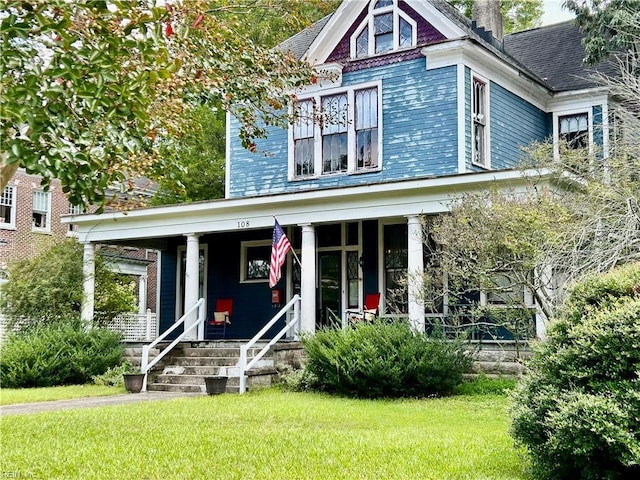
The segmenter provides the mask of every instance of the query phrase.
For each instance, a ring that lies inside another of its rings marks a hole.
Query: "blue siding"
[[[365,174],[324,176],[316,179],[291,182],[287,181],[288,165],[287,145],[288,137],[287,129],[271,128],[268,139],[257,141],[257,148],[269,154],[252,154],[242,148],[237,138],[238,130],[237,122],[232,122],[231,128],[230,197],[236,197],[362,184],[376,182],[457,173],[457,147],[456,66],[426,71],[424,58],[415,60],[348,73],[343,76],[343,86],[349,86],[376,80],[382,80],[383,171]]]
[[[175,322],[176,296],[176,289],[177,247],[161,252],[161,282],[159,286],[160,291],[159,294],[160,301],[159,308],[159,332],[162,333],[171,326]]]
[[[549,115],[517,96],[494,83],[490,84],[490,129],[491,165],[493,169],[502,169],[514,167],[518,164],[522,156],[522,148],[529,145],[535,141],[543,142],[548,134]]]
[[[472,165],[472,139],[471,132],[472,128],[471,117],[472,116],[471,109],[471,70],[465,66],[464,83],[465,113],[465,164],[467,170],[480,170],[480,168]]]

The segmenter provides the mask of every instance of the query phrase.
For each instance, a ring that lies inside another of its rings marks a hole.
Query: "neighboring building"
[[[75,215],[82,213],[82,208],[70,204],[58,180],[53,180],[49,191],[44,191],[41,185],[39,176],[27,174],[23,169],[19,169],[5,188],[0,197],[0,282],[7,282],[7,267],[13,261],[32,257],[66,238],[77,237],[77,225],[61,223],[61,217],[71,214]],[[101,247],[102,254],[111,261],[114,271],[133,276],[137,286],[139,313],[146,313],[147,309],[156,312],[156,251],[152,249],[120,248],[106,245]]]
[[[318,68],[318,82],[297,94],[298,121],[288,129],[271,128],[267,139],[257,142],[257,150],[270,152],[267,156],[244,150],[238,138],[239,124],[229,116],[226,197],[222,200],[72,218],[90,256],[92,244],[108,243],[161,250],[159,319],[162,332],[171,326],[198,297],[206,299],[208,319],[213,317],[213,306],[218,298],[235,299],[228,338],[249,338],[257,332],[289,298],[300,292],[302,329],[313,333],[318,326],[344,321],[346,309],[362,306],[366,293],[381,292],[381,311],[406,316],[418,331],[424,330],[434,318],[445,317],[451,306],[446,301],[427,309],[418,279],[401,299],[391,299],[401,277],[422,272],[425,258],[421,217],[446,213],[453,196],[496,186],[517,186],[523,182],[517,167],[523,146],[548,139],[569,141],[572,146],[607,147],[608,93],[591,82],[581,64],[583,53],[579,29],[569,22],[496,38],[443,1],[374,0],[343,2],[336,12],[281,45]],[[289,258],[277,288],[282,298],[275,303],[267,282],[274,215],[284,228],[302,262],[302,269]],[[491,304],[493,296],[479,292],[474,300]],[[495,19],[477,18],[479,25],[495,25]]]

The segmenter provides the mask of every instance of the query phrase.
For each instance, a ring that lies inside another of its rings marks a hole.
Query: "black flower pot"
[[[123,374],[125,389],[130,393],[139,393],[142,389],[144,382],[145,374],[141,373],[132,373],[130,374]]]
[[[221,394],[226,392],[226,388],[228,377],[224,376],[216,376],[212,377],[205,377],[206,389],[207,394],[210,395]]]

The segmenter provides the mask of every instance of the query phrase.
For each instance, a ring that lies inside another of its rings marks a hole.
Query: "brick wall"
[[[46,232],[33,226],[33,191],[42,191],[39,176],[26,174],[23,170],[19,170],[7,185],[14,186],[14,221],[12,225],[8,225],[9,219],[0,222],[0,282],[4,277],[3,272],[12,261],[21,259],[30,258],[47,249],[55,243],[74,235],[70,229],[70,225],[61,223],[61,216],[69,214],[69,203],[58,181],[53,179],[50,190],[50,212],[49,227]],[[148,260],[152,261],[147,268],[147,305],[154,313],[156,309],[156,251],[137,248],[122,249],[124,257]]]

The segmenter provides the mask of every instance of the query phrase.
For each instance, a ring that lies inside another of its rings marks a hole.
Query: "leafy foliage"
[[[640,472],[640,314],[640,264],[633,264],[605,275],[590,277],[572,288],[563,314],[549,331],[548,340],[539,346],[528,366],[529,373],[514,393],[512,435],[530,450],[537,479],[614,479],[631,478]]]
[[[79,317],[83,295],[83,246],[74,239],[58,244],[30,259],[19,260],[9,266],[9,281],[0,286],[0,310],[12,321],[23,327],[36,324]],[[109,269],[105,259],[97,253],[95,274],[96,292],[96,311],[100,313],[101,320],[107,322],[117,314],[132,311],[134,307],[134,293],[127,283]]]
[[[542,6],[542,0],[502,0],[500,7],[503,16],[504,32],[509,33],[530,29],[539,26],[541,17],[543,13]],[[454,5],[464,13],[468,18],[472,18],[472,11],[474,0],[448,0],[450,4]]]
[[[124,387],[124,379],[123,374],[132,372],[132,366],[127,360],[121,364],[113,366],[109,368],[102,374],[92,376],[92,380],[95,385],[102,386],[111,386]]]
[[[0,190],[19,166],[43,177],[42,183],[47,188],[52,178],[59,178],[72,204],[83,205],[105,202],[106,189],[116,183],[126,190],[137,175],[173,170],[170,160],[158,155],[158,138],[184,134],[184,120],[189,117],[191,106],[214,102],[229,110],[240,120],[242,145],[249,148],[255,138],[266,135],[265,125],[286,123],[291,92],[310,81],[313,74],[309,66],[276,49],[266,49],[241,36],[241,21],[226,1],[193,0],[186,2],[77,1],[53,0],[48,2],[12,0],[2,2],[3,15],[0,27],[0,135],[2,139]]]
[[[449,394],[462,380],[462,373],[469,369],[472,361],[459,342],[448,341],[443,338],[415,334],[408,324],[398,322],[377,321],[371,324],[362,324],[350,329],[340,330],[326,329],[303,339],[303,345],[309,361],[305,367],[309,374],[308,379],[317,379],[316,389],[348,396],[368,398],[391,397],[410,397]]]
[[[121,343],[121,335],[105,329],[93,329],[86,331],[79,321],[63,321],[35,326],[24,332],[11,334],[2,345],[2,355],[0,359],[0,382],[3,387],[14,388],[41,387],[72,384],[85,384],[94,376],[104,373],[107,369],[118,364],[124,352],[124,348]]]

